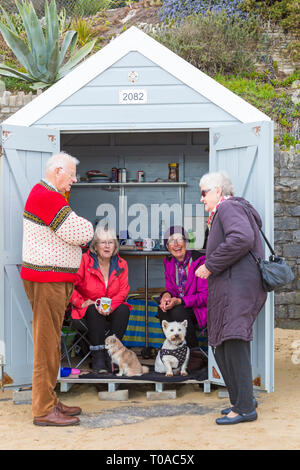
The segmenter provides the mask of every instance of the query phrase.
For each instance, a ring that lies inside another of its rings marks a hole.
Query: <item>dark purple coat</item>
[[[207,242],[205,266],[212,273],[208,278],[208,330],[209,344],[214,347],[229,339],[241,339],[249,342],[253,337],[252,327],[255,320],[266,300],[267,294],[263,291],[260,273],[255,261],[248,251],[250,250],[258,257],[264,257],[263,247],[259,231],[255,220],[261,228],[262,223],[259,215],[249,202],[242,198],[233,197],[221,203],[214,216]]]

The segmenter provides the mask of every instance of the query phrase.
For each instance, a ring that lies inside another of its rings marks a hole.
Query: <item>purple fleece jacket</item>
[[[192,308],[195,314],[199,326],[202,331],[205,327],[207,322],[207,309],[208,291],[207,280],[199,278],[195,274],[195,272],[199,266],[205,263],[205,256],[203,256],[197,251],[194,250],[191,252],[192,256],[192,262],[189,271],[183,299],[186,307],[188,308]],[[175,257],[171,256],[167,256],[164,260],[165,272],[165,284],[166,292],[168,292],[174,297],[179,297],[179,290],[176,284]]]

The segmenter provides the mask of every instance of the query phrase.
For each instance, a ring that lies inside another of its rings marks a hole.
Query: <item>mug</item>
[[[124,239],[120,240],[120,245],[123,246],[134,246],[135,244],[134,240],[130,239]]]
[[[110,298],[102,297],[100,299],[98,298],[95,302],[95,303],[98,308],[100,307],[103,312],[106,312],[110,310],[111,304],[111,300]]]
[[[143,242],[139,240],[137,240],[136,242],[135,240],[136,249],[139,250],[143,250]]]
[[[144,238],[143,241],[143,251],[150,251],[154,248],[155,244],[155,241],[150,238]]]

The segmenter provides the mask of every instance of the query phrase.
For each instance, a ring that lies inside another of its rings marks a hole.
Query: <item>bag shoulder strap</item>
[[[261,228],[258,224],[256,220],[250,212],[247,207],[240,203],[241,205],[245,210],[248,216],[250,222],[251,224],[251,219],[255,219],[254,220],[258,228],[266,243],[269,249],[273,256],[276,256],[275,252],[266,236]],[[257,259],[250,250],[250,253],[254,258],[257,262]]]
[[[275,252],[270,243],[266,237],[264,233],[260,227],[258,227],[260,232],[262,235],[272,254],[274,256],[275,256]]]

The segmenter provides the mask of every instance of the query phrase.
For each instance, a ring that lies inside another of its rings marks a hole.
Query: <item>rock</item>
[[[5,84],[1,79],[0,81],[0,97],[3,95],[6,90]]]
[[[291,85],[291,88],[295,89],[299,89],[300,87],[300,80],[298,80],[294,81]]]

